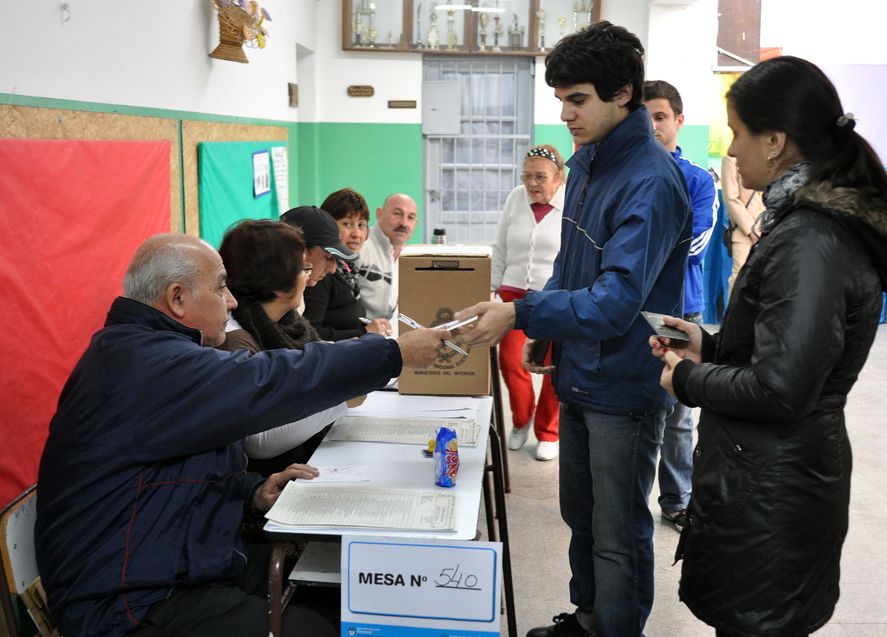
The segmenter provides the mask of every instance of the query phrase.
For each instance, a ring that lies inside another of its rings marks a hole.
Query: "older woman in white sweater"
[[[493,247],[492,276],[492,289],[505,303],[522,298],[530,291],[540,290],[552,274],[554,260],[559,250],[562,211],[564,199],[564,166],[562,157],[554,146],[542,145],[530,149],[525,156],[521,178],[524,184],[516,187],[507,198]],[[521,354],[526,338],[522,330],[512,330],[499,344],[500,369],[508,389],[513,423],[513,428],[508,441],[508,449],[519,450],[527,441],[531,425],[538,440],[535,455],[538,460],[549,460],[558,457],[558,404],[549,376],[543,377],[542,388],[537,402],[530,374],[521,367]]]

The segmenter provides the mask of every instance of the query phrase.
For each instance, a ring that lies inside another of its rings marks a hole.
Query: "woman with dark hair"
[[[297,230],[287,224],[269,220],[245,220],[226,232],[219,250],[227,272],[228,287],[239,303],[227,325],[226,341],[218,348],[228,351],[245,349],[253,353],[269,349],[302,349],[308,343],[319,340],[315,330],[295,309],[300,305],[310,272],[310,266],[304,259],[305,244]],[[306,418],[247,438],[245,444],[250,469],[266,475],[294,462],[305,462],[322,439],[324,427],[346,412],[347,406],[343,403]]]
[[[763,190],[766,210],[759,219],[759,238],[736,280],[719,334],[711,336],[692,323],[667,318],[666,323],[690,333],[689,345],[651,337],[653,353],[664,360],[661,384],[686,405],[701,407],[689,517],[677,554],[684,559],[679,595],[697,617],[716,627],[718,636],[805,636],[826,624],[839,597],[839,562],[848,523],[851,455],[842,409],[875,337],[887,275],[887,174],[869,144],[854,131],[854,117],[844,112],[835,88],[817,66],[795,57],[780,57],[760,63],[741,76],[727,93],[728,124],[735,134],[729,150],[748,189]]]
[[[377,319],[364,324],[364,306],[361,300],[355,265],[338,260],[335,273],[322,279],[305,291],[304,317],[309,320],[322,339],[334,341],[357,337],[369,332],[387,336],[392,333],[388,319]],[[352,251],[359,252],[368,236],[369,211],[364,196],[346,187],[330,194],[320,207],[335,219],[339,228],[341,240]]]

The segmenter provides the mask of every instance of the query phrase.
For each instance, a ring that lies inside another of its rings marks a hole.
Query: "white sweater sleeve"
[[[502,284],[508,257],[507,235],[508,227],[511,222],[511,213],[520,196],[526,197],[524,186],[517,186],[508,196],[500,217],[496,238],[492,245],[491,291],[496,291]]]
[[[344,402],[336,406],[327,409],[297,421],[263,432],[249,436],[245,439],[245,450],[248,457],[255,459],[263,459],[275,457],[303,443],[326,426],[347,412],[347,407]]]

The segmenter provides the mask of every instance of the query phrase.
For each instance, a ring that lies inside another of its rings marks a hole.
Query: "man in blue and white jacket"
[[[693,210],[693,233],[685,275],[683,319],[700,324],[705,303],[703,289],[703,259],[710,240],[719,205],[713,176],[705,169],[682,156],[681,149],[677,145],[678,133],[684,121],[682,99],[676,88],[668,82],[659,80],[644,82],[644,103],[651,116],[655,137],[672,155],[685,177]],[[658,471],[660,492],[658,500],[664,519],[673,523],[678,532],[686,526],[692,476],[693,423],[690,408],[675,400],[674,411],[667,417]]]
[[[482,316],[460,339],[469,343],[496,343],[512,327],[523,329],[531,339],[553,339],[552,367],[530,364],[531,340],[523,350],[526,369],[552,373],[561,408],[560,503],[562,516],[572,531],[569,556],[571,570],[570,597],[578,611],[557,616],[554,625],[530,630],[527,637],[569,636],[640,637],[653,601],[653,521],[646,501],[652,488],[668,400],[658,384],[662,367],[648,361],[650,329],[639,311],[676,314],[682,311],[681,291],[691,234],[691,211],[684,178],[674,161],[653,137],[649,114],[642,105],[643,47],[635,35],[604,21],[563,38],[546,58],[546,80],[562,103],[562,117],[580,148],[570,161],[563,216],[561,245],[552,276],[543,289],[513,303],[481,303],[457,313],[456,317]]]

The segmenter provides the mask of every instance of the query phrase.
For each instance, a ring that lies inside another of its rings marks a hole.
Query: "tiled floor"
[[[866,365],[849,399],[846,415],[854,456],[850,527],[843,554],[841,587],[842,595],[831,621],[815,635],[819,637],[887,637],[887,509],[882,498],[887,490],[887,327],[882,324]],[[571,610],[568,600],[567,530],[559,516],[557,461],[539,462],[533,458],[535,443],[532,437],[523,450],[509,452],[512,491],[507,499],[515,591],[518,635],[523,637],[529,628],[550,623],[552,615]],[[678,535],[671,525],[660,522],[655,490],[651,497],[651,506],[657,521],[655,532],[656,588],[654,605],[645,633],[647,637],[712,637],[715,631],[697,620],[676,597],[680,565],[672,566]],[[503,616],[502,635],[507,635]]]

